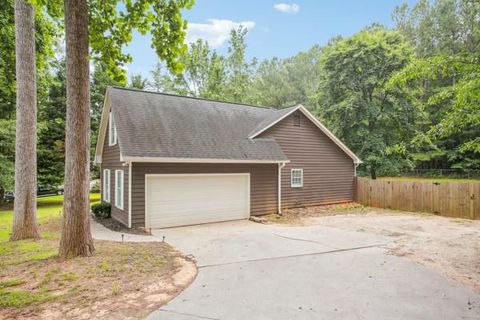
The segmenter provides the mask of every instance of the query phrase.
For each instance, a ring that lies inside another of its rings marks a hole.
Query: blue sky
[[[371,23],[378,22],[388,26],[393,26],[391,14],[395,7],[405,0],[311,0],[299,1],[242,0],[197,0],[192,10],[184,10],[184,17],[189,23],[188,40],[194,40],[198,38],[206,39],[220,53],[226,52],[229,29],[241,23],[250,29],[247,36],[247,55],[249,59],[255,57],[261,60],[268,58],[277,57],[283,58],[291,56],[298,52],[307,50],[315,44],[325,45],[335,35],[349,35],[353,34]],[[132,41],[125,51],[132,54],[134,62],[127,65],[128,74],[140,73],[147,77],[151,77],[149,73],[157,61],[156,53],[150,47],[150,37],[135,34]],[[411,4],[416,0],[406,0]]]

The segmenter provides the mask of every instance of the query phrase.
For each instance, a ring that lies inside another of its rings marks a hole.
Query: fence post
[[[469,185],[469,208],[470,218],[474,220],[475,218],[475,203],[474,198],[475,196],[474,191],[474,187],[473,182],[470,182]]]

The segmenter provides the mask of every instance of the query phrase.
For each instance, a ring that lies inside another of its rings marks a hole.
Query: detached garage
[[[150,228],[158,228],[232,220],[245,219],[250,216],[250,175],[246,172],[236,174],[172,174],[146,175],[146,194],[145,227]]]
[[[346,202],[353,200],[353,186],[356,166],[362,162],[305,108],[301,105],[283,109],[268,108],[121,88],[109,87],[106,93],[97,145],[95,160],[101,167],[102,200],[111,204],[112,217],[129,227],[161,228],[240,219],[245,219],[252,215],[260,215],[280,212],[284,208]]]

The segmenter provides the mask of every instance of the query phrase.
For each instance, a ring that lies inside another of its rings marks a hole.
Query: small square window
[[[301,118],[300,114],[297,114],[293,115],[293,120],[294,126],[300,126],[301,124]]]
[[[291,169],[291,187],[297,188],[299,187],[303,187],[303,169]]]

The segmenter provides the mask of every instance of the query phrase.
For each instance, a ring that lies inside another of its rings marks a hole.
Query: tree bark
[[[4,197],[5,191],[1,186],[0,189],[0,209],[3,206],[4,202]]]
[[[33,5],[24,0],[15,0],[16,67],[16,102],[17,106],[16,115],[16,136],[15,159],[15,188],[14,211],[13,228],[10,240],[12,241],[31,238],[36,239],[40,238],[39,230],[36,218],[37,163],[36,158],[36,77],[34,11]]]
[[[66,61],[67,78],[66,80],[67,100],[66,129],[65,158],[64,211],[62,232],[59,250],[60,257],[65,258],[79,256],[88,256],[92,254],[94,249],[90,228],[89,214],[90,210],[89,201],[89,153],[90,141],[89,86],[88,27],[88,8],[86,0],[64,0],[65,17]]]

